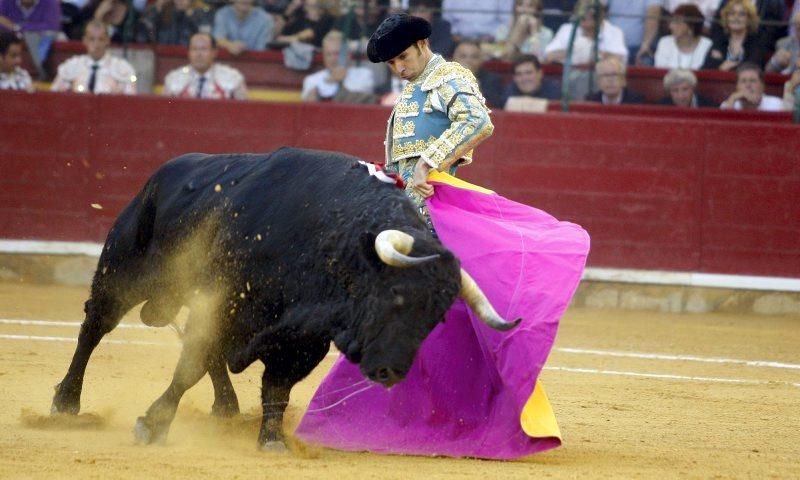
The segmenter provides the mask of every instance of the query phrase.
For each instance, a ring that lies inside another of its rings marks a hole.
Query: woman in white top
[[[683,4],[674,9],[669,25],[672,35],[661,38],[658,43],[655,54],[655,67],[659,68],[676,69],[674,68],[696,70],[701,68],[712,45],[711,40],[700,35],[703,29],[704,18],[700,10],[695,5]]]
[[[543,25],[541,16],[542,4],[541,0],[515,0],[513,17],[510,24],[499,27],[495,37],[498,42],[505,42],[502,54],[505,59],[513,59],[520,55],[531,54],[536,55],[539,59],[544,58],[544,50],[553,38],[553,31]]]

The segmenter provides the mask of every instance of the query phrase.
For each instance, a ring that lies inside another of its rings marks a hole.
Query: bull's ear
[[[353,334],[351,330],[342,330],[334,335],[333,341],[336,347],[342,352],[346,351],[348,345],[354,338]]]
[[[377,235],[371,232],[366,231],[361,233],[359,240],[359,245],[361,254],[365,261],[376,270],[380,270],[386,267],[385,263],[380,260],[375,248],[375,240]]]
[[[336,347],[340,352],[344,353],[348,360],[354,363],[359,363],[361,358],[361,351],[359,343],[355,340],[353,332],[350,330],[344,330],[335,335],[333,340]]]

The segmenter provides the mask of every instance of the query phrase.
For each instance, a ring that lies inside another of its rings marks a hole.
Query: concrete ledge
[[[583,279],[573,299],[572,305],[591,308],[635,310],[641,310],[674,313],[706,313],[710,312],[747,313],[763,315],[800,315],[800,292],[788,292],[744,289],[703,287],[678,285],[657,285],[589,280]]]
[[[30,254],[0,253],[0,281],[5,281],[38,284],[90,285],[97,265],[98,256],[81,255],[48,255]]]
[[[800,315],[800,291],[792,291],[796,279],[768,279],[753,284],[754,288],[711,287],[677,283],[688,274],[666,272],[662,277],[656,272],[644,272],[603,269],[588,269],[574,297],[572,305],[587,308],[636,310],[676,313],[704,313],[711,312],[750,313],[762,315]],[[70,253],[58,254],[16,253],[0,253],[0,281],[39,284],[90,285],[97,264],[99,248],[72,244]],[[718,276],[724,279],[720,284],[737,283],[734,276]],[[764,286],[782,286],[785,290],[769,290]]]

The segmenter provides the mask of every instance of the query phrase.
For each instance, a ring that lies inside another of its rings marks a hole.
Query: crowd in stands
[[[246,98],[245,78],[236,69],[215,62],[218,48],[236,56],[248,51],[282,50],[288,68],[308,69],[316,52],[322,53],[324,69],[308,75],[303,83],[302,100],[391,104],[402,87],[400,79],[392,78],[385,66],[370,64],[364,56],[367,40],[385,15],[403,10],[432,23],[431,50],[466,66],[477,78],[489,106],[517,110],[541,110],[543,100],[558,100],[565,91],[570,99],[610,104],[644,103],[644,97],[626,86],[627,65],[652,66],[669,70],[664,79],[664,105],[692,107],[713,106],[709,100],[697,94],[697,70],[717,70],[737,72],[736,90],[717,108],[791,110],[800,80],[800,0],[497,0],[233,0],[211,4],[201,0],[0,0],[0,88],[31,90],[31,78],[20,68],[23,43],[41,79],[48,78],[42,63],[55,40],[82,40],[88,52],[59,65],[51,90],[102,93],[135,93],[136,73],[128,62],[107,52],[111,43],[144,43],[188,46],[188,64],[167,75],[162,92],[167,95],[207,98]],[[764,95],[764,71],[788,75],[783,99]],[[543,77],[542,63],[568,63],[572,66],[565,87]],[[488,59],[500,59],[513,63],[513,76],[508,84],[497,74],[482,67]],[[574,36],[571,53],[568,46]]]

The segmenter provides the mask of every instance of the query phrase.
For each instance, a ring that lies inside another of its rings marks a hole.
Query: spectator
[[[783,102],[785,110],[794,110],[798,98],[800,98],[800,62],[798,62],[795,69],[790,78],[784,85],[784,89]]]
[[[131,41],[135,39],[135,33],[134,29],[138,16],[145,8],[148,0],[131,0],[130,4],[134,7],[132,13],[134,22],[129,25],[127,19],[129,0],[117,0],[104,2],[104,0],[62,0],[62,18],[63,28],[68,37],[72,39],[81,39],[87,23],[95,19],[101,20],[111,27],[112,31],[110,33],[113,42]],[[102,10],[98,15],[97,9]]]
[[[662,5],[664,14],[669,14],[669,12],[674,12],[677,7],[684,4],[690,4],[696,6],[701,12],[705,20],[705,26],[708,27],[711,25],[711,21],[717,14],[720,4],[720,0],[664,0]]]
[[[750,0],[731,0],[720,12],[722,25],[725,35],[714,39],[712,47],[704,65],[705,69],[719,69],[725,71],[732,71],[740,64],[744,62],[754,63],[760,67],[764,66],[765,54],[765,48],[757,34],[759,22],[759,18],[754,6]]]
[[[552,31],[557,31],[562,25],[568,21],[572,11],[574,11],[576,0],[542,0],[543,12],[543,24]]]
[[[457,41],[468,39],[480,42],[494,42],[496,33],[499,27],[506,25],[510,22],[514,0],[486,0],[479,2],[472,0],[442,0],[442,17],[450,23],[455,37]]]
[[[505,110],[525,111],[530,110],[526,105],[528,99],[532,98],[548,100],[556,100],[560,98],[560,90],[557,83],[549,79],[544,78],[540,63],[537,57],[533,55],[523,55],[516,60],[513,65],[513,80],[506,92]]]
[[[21,39],[15,34],[11,32],[2,31],[0,34],[0,90],[21,90],[29,92],[33,92],[34,90],[31,78],[27,71],[21,68],[23,47]]]
[[[709,107],[717,107],[713,100],[696,93],[697,79],[693,72],[687,69],[673,69],[666,74],[663,80],[664,88],[667,95],[659,101],[659,104],[686,108]]]
[[[362,23],[366,26],[365,33],[368,33],[370,37],[380,24],[388,15],[388,1],[384,0],[366,0],[363,4],[363,18]],[[366,52],[366,47],[364,47],[364,51]]]
[[[366,53],[366,45],[369,38],[386,15],[386,8],[380,4],[378,0],[356,0],[353,4],[353,18],[349,19],[347,10],[343,9],[340,17],[335,20],[332,29],[344,33],[351,44],[350,46],[351,50]],[[344,32],[347,28],[348,32]]]
[[[350,65],[351,59],[350,51],[343,44],[344,38],[342,33],[334,30],[328,33],[323,40],[322,51],[324,69],[306,77],[303,82],[302,99],[307,102],[311,102],[331,100],[341,103],[374,103],[375,99],[374,91],[375,85],[373,74],[370,69]],[[341,64],[341,55],[344,50],[346,58],[345,63]]]
[[[286,24],[280,35],[276,38],[276,42],[284,44],[299,42],[307,43],[319,48],[325,35],[332,29],[335,19],[324,5],[323,0],[292,0],[286,11]]]
[[[78,93],[109,94],[119,94],[136,95],[136,77],[134,69],[126,60],[113,56],[106,51],[111,41],[105,24],[97,20],[92,20],[86,25],[83,37],[83,43],[87,50],[87,54],[74,56],[59,65],[57,74],[51,86],[51,91],[70,91]]]
[[[135,8],[129,12],[129,4],[127,0],[101,0],[98,2],[94,2],[89,6],[94,9],[93,19],[103,22],[110,31],[111,43],[122,43],[135,41],[136,33],[135,29],[138,24],[138,13]],[[133,22],[128,24],[128,15],[133,15]]]
[[[430,47],[432,51],[446,57],[450,57],[453,53],[455,44],[452,37],[452,29],[451,24],[440,16],[434,14],[437,7],[437,2],[433,0],[409,0],[409,14],[427,20],[432,26],[432,33],[429,39]]]
[[[61,17],[58,0],[0,0],[0,31],[7,31],[19,33],[30,32],[56,32],[60,30],[60,21]]]
[[[608,17],[610,22],[620,28],[623,32],[629,54],[628,63],[632,64],[653,66],[653,53],[652,46],[658,34],[662,0],[627,0],[623,1],[612,1],[609,5]]]
[[[191,38],[197,32],[212,33],[213,15],[210,9],[203,5],[193,6],[193,0],[158,0],[145,11],[140,20],[140,27],[138,31],[138,42],[144,42],[171,45],[181,45],[188,46]]]
[[[247,98],[247,91],[244,77],[238,70],[222,64],[216,63],[217,47],[216,41],[210,33],[196,33],[191,37],[188,50],[189,65],[173,70],[165,76],[163,95],[174,97],[220,99],[234,99],[243,100]]]
[[[736,91],[727,98],[721,105],[722,109],[746,110],[779,111],[783,110],[783,101],[781,98],[764,94],[765,84],[764,85],[763,72],[759,65],[748,62],[744,62],[736,68],[737,78]]]
[[[279,17],[285,14],[286,9],[291,1],[287,0],[263,0],[262,5],[265,11],[272,15],[278,16]]]
[[[766,70],[769,72],[777,72],[788,75],[793,73],[800,58],[800,9],[792,18],[791,26],[794,27],[792,35],[780,39],[777,43],[775,53],[767,64]]]
[[[283,31],[286,23],[286,10],[290,4],[290,0],[261,0],[261,5],[266,12],[273,18],[273,39]],[[271,46],[268,43],[268,48]]]
[[[572,65],[588,65],[593,63],[592,55],[595,35],[597,31],[597,25],[595,19],[596,14],[593,0],[579,0],[575,8],[575,14],[581,18],[573,47],[572,60]],[[605,10],[601,7],[600,17],[601,19],[598,50],[601,59],[611,56],[615,56],[625,63],[628,57],[628,52],[622,30],[605,20]],[[564,62],[569,41],[573,28],[571,22],[561,26],[552,41],[547,46],[545,50],[545,63]]]
[[[384,0],[357,0],[354,4],[354,11],[355,21],[352,25],[349,40],[349,48],[352,53],[366,56],[366,49],[369,38],[386,16],[388,11],[388,3]],[[360,62],[358,66],[371,70],[375,87],[373,91],[379,97],[393,91],[392,76],[386,64],[382,63]],[[335,21],[332,31],[341,31],[344,35],[344,29],[347,23],[347,13],[343,12],[342,16]],[[353,100],[361,100],[351,95]],[[367,102],[367,97],[362,100]]]
[[[684,4],[677,7],[673,13],[669,23],[671,35],[663,37],[659,40],[655,56],[655,66],[659,68],[676,69],[686,69],[697,70],[703,66],[712,44],[711,40],[702,36],[704,20],[701,12],[695,5]]]
[[[496,34],[497,41],[504,44],[502,55],[505,59],[512,60],[519,55],[535,55],[543,58],[545,48],[553,38],[553,31],[542,24],[541,14],[542,10],[541,0],[515,0],[514,12],[510,23],[501,27]]]
[[[785,7],[784,0],[751,0],[754,5],[757,14],[760,20],[758,35],[766,50],[772,50],[776,44],[777,40],[786,34],[786,29],[783,23],[785,20]],[[726,36],[721,24],[721,12],[728,4],[730,0],[722,0],[719,6],[718,13],[712,26],[711,31],[711,38],[715,40]]]
[[[76,40],[81,38],[81,32],[82,22],[91,17],[86,11],[89,4],[89,0],[61,0],[61,29],[66,36],[70,39]]]
[[[583,100],[591,90],[589,69],[594,62],[594,39],[597,33],[599,40],[597,51],[600,59],[611,57],[616,57],[623,63],[627,62],[628,54],[622,30],[604,19],[605,11],[601,5],[601,12],[596,12],[594,0],[579,0],[575,7],[574,15],[581,19],[575,37],[571,61],[573,65],[578,67],[570,72],[568,80],[568,90],[570,99]],[[566,60],[566,54],[570,38],[573,32],[573,23],[568,23],[561,26],[553,39],[545,49],[545,63],[557,62],[562,63]],[[601,19],[599,29],[596,20],[597,15]]]
[[[599,91],[589,96],[586,100],[601,103],[605,105],[636,104],[644,103],[644,97],[626,87],[626,66],[623,60],[618,57],[609,57],[602,60],[595,65],[595,72]]]
[[[43,66],[44,61],[48,55],[53,41],[61,28],[61,13],[58,0],[0,0],[0,31],[9,31],[23,35],[29,53],[40,78],[44,78],[47,76]]]
[[[232,0],[230,5],[221,8],[215,13],[213,34],[218,44],[234,55],[240,55],[244,50],[262,51],[266,49],[268,43],[272,40],[273,35],[274,19],[261,8],[254,8],[254,0]]]
[[[457,44],[453,56],[453,60],[471,71],[475,76],[478,81],[480,89],[488,104],[493,107],[501,108],[504,104],[502,80],[498,74],[486,70],[482,68],[484,61],[484,55],[477,41],[465,40]]]

